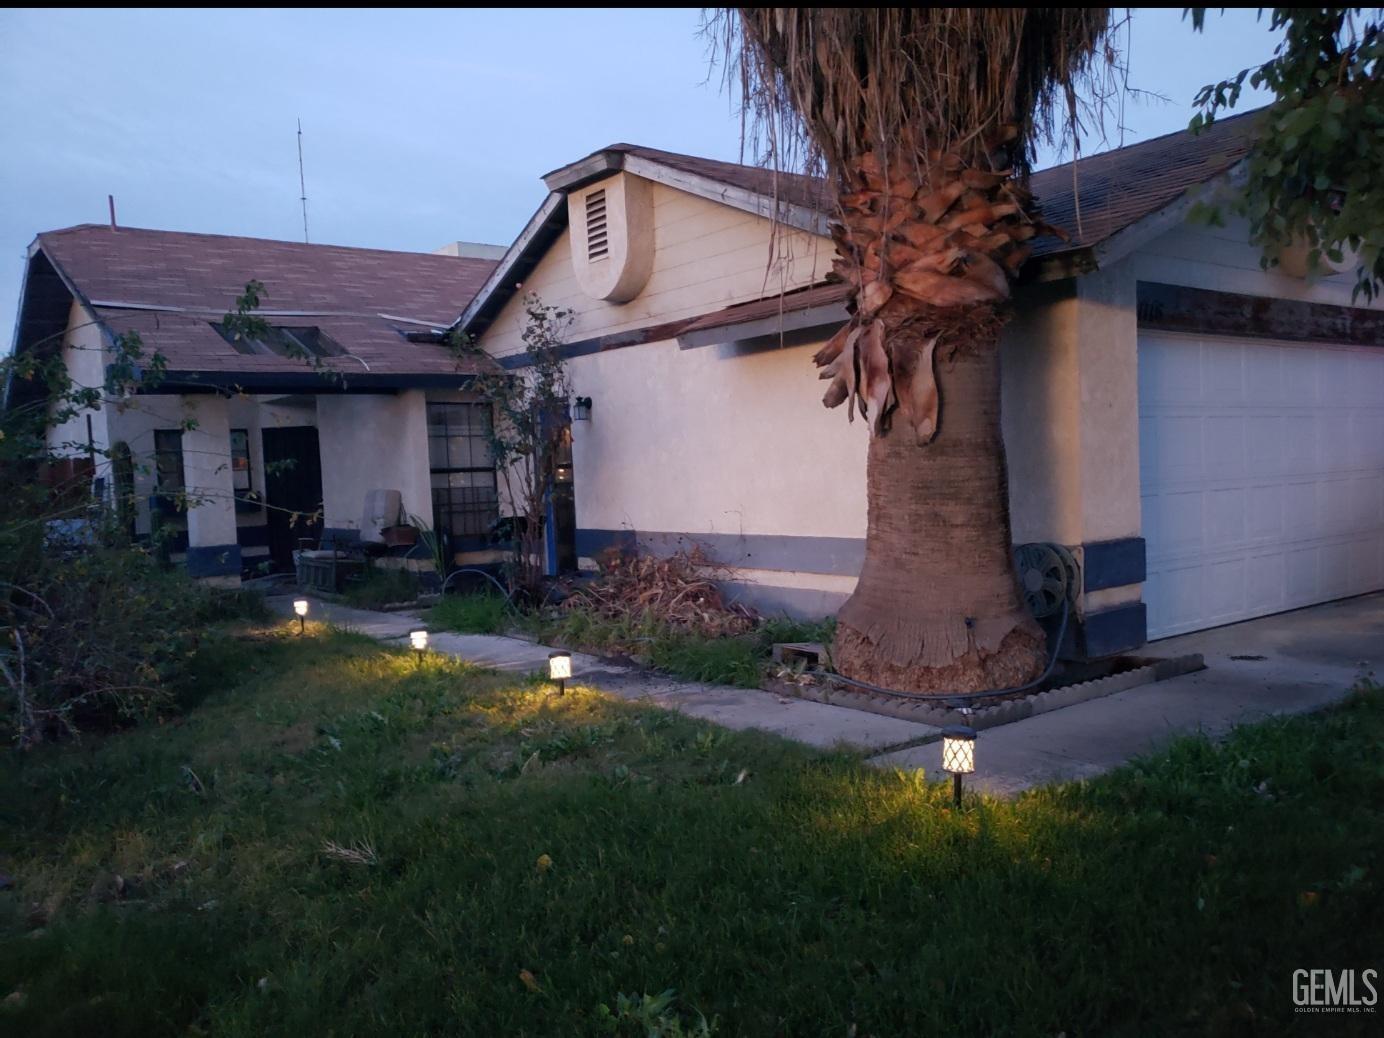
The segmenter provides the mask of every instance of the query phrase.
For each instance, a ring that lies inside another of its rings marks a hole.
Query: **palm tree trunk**
[[[1012,561],[1006,466],[1000,426],[999,333],[1002,322],[992,305],[967,306],[933,359],[938,393],[945,409],[932,441],[923,446],[908,422],[895,422],[871,438],[868,459],[868,519],[865,561],[856,590],[840,611],[833,653],[836,668],[848,677],[904,691],[976,691],[1020,685],[1039,675],[1045,661],[1044,636],[1022,601]],[[917,351],[908,327],[918,319],[899,310],[928,308],[896,297],[886,321],[886,346],[896,358]]]

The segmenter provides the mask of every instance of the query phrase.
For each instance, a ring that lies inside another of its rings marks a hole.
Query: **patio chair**
[[[299,584],[307,588],[334,593],[341,592],[346,581],[363,573],[371,555],[384,553],[383,530],[401,524],[403,516],[401,494],[398,490],[376,489],[366,494],[360,528],[355,530],[325,530],[316,548],[302,548],[295,553],[297,577]]]

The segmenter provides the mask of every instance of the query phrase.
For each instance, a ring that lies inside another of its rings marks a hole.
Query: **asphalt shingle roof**
[[[1180,131],[1080,159],[1042,170],[1031,175],[1030,186],[1041,207],[1044,220],[1070,233],[1070,243],[1051,237],[1040,242],[1035,255],[1053,254],[1096,245],[1123,229],[1169,205],[1188,189],[1226,172],[1246,155],[1255,138],[1259,111],[1219,120],[1201,134]],[[820,178],[662,151],[629,144],[615,144],[604,150],[634,155],[679,170],[831,215],[833,197]]]
[[[238,352],[210,325],[234,307],[234,301],[252,278],[264,284],[260,315],[272,325],[319,327],[350,354],[325,360],[326,367],[350,373],[447,375],[475,373],[485,362],[477,360],[462,364],[443,346],[408,341],[406,333],[448,326],[474,295],[495,265],[491,260],[277,241],[273,240],[86,224],[39,234],[36,244],[113,332],[137,330],[147,346],[164,354],[170,369],[179,371],[297,373],[305,371],[304,361],[272,355],[246,355]]]

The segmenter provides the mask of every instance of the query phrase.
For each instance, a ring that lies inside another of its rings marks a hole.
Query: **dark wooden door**
[[[301,539],[312,539],[314,547],[321,535],[322,479],[317,428],[310,426],[267,427],[262,431],[267,511],[267,523],[270,554],[278,571],[292,569],[292,551]]]

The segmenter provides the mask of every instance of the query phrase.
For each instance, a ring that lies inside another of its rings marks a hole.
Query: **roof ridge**
[[[653,153],[702,162],[716,163],[819,181],[825,179],[814,174],[799,171],[778,169],[771,165],[762,165],[701,156],[643,145],[627,143],[616,143],[597,150],[594,154],[605,152],[636,153],[640,152]],[[1184,127],[1157,136],[1083,155],[1071,160],[1034,170],[1034,174],[1058,170],[1071,166],[1073,161],[1080,163],[1122,153],[1132,149],[1155,144],[1170,138],[1188,134],[1190,128]],[[1262,114],[1270,106],[1266,105],[1257,108],[1216,119],[1211,128]]]
[[[209,232],[176,230],[123,225],[113,228],[106,224],[87,222],[66,227],[37,232],[36,239],[82,231],[95,230],[117,233],[132,232],[136,234],[246,242],[287,246],[308,249],[330,249],[358,253],[371,253],[415,257],[432,257],[439,260],[489,264],[493,267],[498,261],[475,257],[454,256],[436,252],[343,245],[328,243],[297,242],[289,240],[246,235],[221,234]]]

